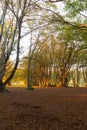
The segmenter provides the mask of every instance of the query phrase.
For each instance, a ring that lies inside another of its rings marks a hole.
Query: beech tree
[[[23,27],[23,23],[26,16],[28,12],[33,10],[35,5],[33,0],[27,1],[29,0],[14,0],[16,1],[10,0],[3,0],[5,1],[0,1],[0,7],[2,11],[1,10],[0,19],[0,90],[2,91],[4,90],[6,85],[13,77],[18,66],[19,61],[20,49],[20,41],[22,37],[23,37],[21,32]],[[8,76],[7,75],[5,79],[3,79],[5,75],[6,71],[6,67],[8,64],[8,62],[14,50],[15,50],[16,58],[15,56],[15,61],[13,65],[13,67],[11,71]]]
[[[55,28],[58,33],[62,32],[63,34],[63,31],[61,27],[64,26],[65,26],[64,29],[65,27],[67,32],[67,26],[71,28],[73,31],[74,32],[76,33],[76,37],[74,37],[73,32],[72,35],[73,35],[71,38],[70,33],[68,38],[67,36],[67,40],[69,39],[73,40],[74,43],[77,44],[77,45],[79,49],[78,50],[77,47],[72,49],[74,49],[73,51],[71,48],[72,52],[69,53],[73,53],[74,50],[74,53],[76,53],[73,58],[74,58],[74,63],[72,64],[77,64],[78,67],[78,61],[79,63],[79,68],[77,69],[80,69],[82,65],[83,64],[83,67],[84,65],[85,62],[86,64],[86,58],[85,60],[87,49],[87,47],[86,47],[83,52],[82,45],[83,47],[86,43],[87,45],[87,36],[86,38],[87,32],[87,17],[86,13],[87,13],[86,9],[87,7],[86,0],[82,1],[83,0],[71,0],[73,1],[67,0],[66,1],[62,0],[60,1],[64,1],[64,6],[65,11],[66,11],[64,16],[55,11],[54,13],[53,11],[53,14],[52,21],[51,21]],[[56,2],[59,2],[59,0],[50,0],[50,2],[55,2],[56,5]],[[65,70],[64,69],[63,67],[66,66],[63,61],[62,62],[62,69]],[[83,61],[82,55],[84,55],[84,61],[83,63],[81,61]],[[84,68],[85,72],[87,67],[86,66],[82,68]],[[62,35],[62,39],[64,39],[64,35]],[[64,72],[65,71],[63,71],[62,75],[64,76]],[[67,52],[67,48],[66,47],[65,52]],[[70,58],[68,59],[72,61],[72,58]],[[66,62],[67,65],[70,62]],[[69,42],[65,43],[65,47],[66,45],[66,44]],[[76,48],[77,49],[77,51],[75,52]],[[64,57],[68,57],[66,56],[68,55],[64,56]],[[86,75],[87,74],[85,74],[84,79]],[[72,31],[68,32],[71,33],[71,32]],[[65,77],[68,78],[68,76]],[[65,36],[67,33],[66,31],[66,33]],[[65,59],[62,60],[64,60],[65,62]],[[77,76],[78,78],[78,73]],[[63,76],[62,79],[63,81]],[[61,59],[59,59],[61,60],[63,59]],[[76,82],[78,82],[77,80]],[[65,86],[67,86],[66,84]],[[78,56],[79,55],[81,56]],[[66,68],[68,67],[65,67]]]

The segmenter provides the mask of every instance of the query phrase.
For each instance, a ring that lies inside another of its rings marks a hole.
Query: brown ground
[[[26,90],[23,88],[10,88],[8,89],[12,92],[10,93],[3,93],[5,94],[0,93],[0,130],[87,130],[87,89],[85,88],[37,88],[33,91],[34,90]]]

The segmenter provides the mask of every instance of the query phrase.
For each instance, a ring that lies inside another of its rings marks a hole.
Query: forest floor
[[[37,88],[34,90],[27,90],[24,88],[7,88],[11,91],[7,93],[0,93],[0,130],[87,130],[87,88],[52,88],[48,87],[50,88]]]

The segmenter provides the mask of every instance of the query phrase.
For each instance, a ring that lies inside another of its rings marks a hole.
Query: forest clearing
[[[0,130],[87,130],[87,0],[0,0]]]
[[[27,90],[24,88],[11,88],[11,87],[7,89],[11,91],[7,93],[0,93],[0,130],[87,130],[87,88],[64,88],[48,87],[36,88],[33,90]]]

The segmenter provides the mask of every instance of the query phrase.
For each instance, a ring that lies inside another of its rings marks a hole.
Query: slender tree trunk
[[[85,87],[87,87],[87,70],[84,70],[83,68],[82,75],[83,73],[83,78],[85,83]]]
[[[68,76],[64,78],[63,86],[66,87],[68,87]]]
[[[67,75],[63,70],[61,73],[60,83],[61,81],[60,86],[61,87],[68,87],[68,80],[69,72],[67,72]]]
[[[79,73],[78,66],[77,64],[76,73],[76,87],[79,87]]]
[[[30,71],[31,67],[30,69],[31,65],[32,58],[31,53],[32,49],[31,51],[32,43],[32,32],[31,35],[31,42],[28,55],[28,66],[27,79],[27,88],[28,90],[32,90],[33,88],[32,87],[32,83],[31,74],[29,73],[31,73]]]
[[[31,89],[30,90],[32,89],[32,81],[30,73],[30,69],[31,59],[29,54],[28,61],[28,67],[27,80],[27,89]]]
[[[6,80],[4,83],[5,85],[5,87],[8,83],[13,77],[17,69],[17,68],[19,61],[19,55],[20,47],[20,43],[21,31],[21,25],[22,21],[19,26],[19,33],[18,37],[17,50],[16,62],[12,71],[10,75]]]

